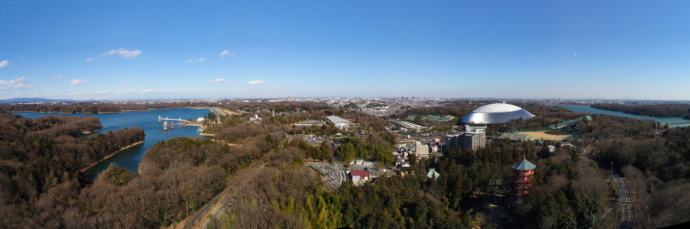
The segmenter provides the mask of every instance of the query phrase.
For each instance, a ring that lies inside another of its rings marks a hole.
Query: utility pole
[[[613,166],[614,162],[612,160],[611,163],[611,171],[612,177],[613,179],[614,171],[614,167]]]

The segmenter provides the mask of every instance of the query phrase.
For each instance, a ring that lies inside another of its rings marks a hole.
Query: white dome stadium
[[[529,112],[517,106],[509,104],[501,103],[495,103],[480,107],[474,110],[469,114],[462,119],[462,122],[468,124],[498,124],[507,123],[514,119],[520,119],[518,118],[528,119],[536,116]]]

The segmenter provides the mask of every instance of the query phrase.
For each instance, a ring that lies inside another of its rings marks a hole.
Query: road
[[[620,212],[621,216],[621,221],[618,228],[623,229],[629,229],[633,228],[635,216],[634,211],[634,207],[627,185],[625,181],[622,177],[616,175],[614,178],[617,184],[619,193],[619,206],[621,210]]]
[[[216,215],[228,203],[230,203],[236,194],[244,190],[248,185],[260,172],[263,167],[266,158],[265,158],[250,168],[239,171],[227,188],[217,195],[210,201],[201,208],[193,215],[191,215],[176,225],[172,225],[168,228],[180,229],[205,228],[209,220],[208,215]]]
[[[223,116],[227,115],[227,114],[219,109],[220,108],[215,107],[211,107],[210,109],[212,112],[216,114],[216,116]]]

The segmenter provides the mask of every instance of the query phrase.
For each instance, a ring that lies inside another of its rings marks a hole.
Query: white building
[[[337,116],[328,116],[327,119],[335,125],[335,127],[342,130],[347,129],[349,128],[351,124],[348,120],[341,118]]]
[[[419,159],[424,158],[429,158],[429,154],[430,154],[429,146],[425,144],[423,144],[419,141],[415,141],[415,151],[416,155]]]
[[[517,106],[509,104],[503,103],[495,103],[480,107],[474,110],[469,114],[463,118],[462,122],[469,124],[496,124],[507,123],[514,119],[516,120],[521,118],[524,119],[530,119],[536,116],[527,111]]]

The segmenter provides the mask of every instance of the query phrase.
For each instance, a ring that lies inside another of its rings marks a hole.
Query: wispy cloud
[[[104,99],[111,98],[119,96],[137,96],[150,95],[154,93],[159,94],[166,94],[164,93],[172,94],[176,94],[183,93],[180,91],[169,90],[153,89],[147,89],[145,90],[125,90],[119,91],[115,90],[102,90],[80,91],[71,91],[64,93],[60,93],[48,95],[45,95],[45,97],[52,98],[57,98],[66,99],[64,98],[73,99],[82,99],[86,98],[93,99]]]
[[[228,81],[225,79],[217,78],[219,79],[214,79],[209,82],[216,83],[223,83]]]
[[[203,62],[207,60],[204,58],[199,58],[197,59],[189,59],[184,62],[188,63],[197,62]]]
[[[9,65],[9,61],[7,60],[2,60],[4,61],[0,61],[0,68],[3,68]]]
[[[121,81],[124,83],[130,82],[128,81],[130,80],[125,79]]]
[[[58,79],[62,79],[65,77],[61,75],[57,75],[55,76],[51,76],[51,79],[60,80]]]
[[[576,52],[573,53],[574,56],[578,56],[578,53]]]
[[[26,77],[25,76],[21,76],[14,79],[8,80],[0,80],[0,91],[14,90],[23,89],[28,89],[33,88],[33,85],[25,84]]]
[[[85,60],[86,62],[90,62],[94,60],[94,58],[86,58]]]
[[[156,89],[149,89],[151,88],[147,89],[139,93],[152,93],[167,92],[172,92],[172,90],[168,90]]]
[[[101,57],[111,55],[118,55],[124,58],[130,59],[135,57],[141,54],[142,52],[139,50],[130,50],[122,48],[121,48],[117,50],[111,50],[107,52],[100,55]]]
[[[263,80],[255,80],[253,81],[249,81],[248,84],[250,85],[261,84],[267,82]]]
[[[76,79],[74,79],[71,81],[70,82],[71,85],[75,85],[85,82],[82,80]]]
[[[229,52],[229,50],[224,50],[218,55],[222,58],[224,58],[226,56],[230,57],[234,57],[235,55]]]

